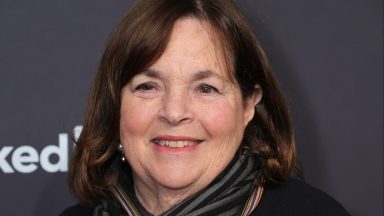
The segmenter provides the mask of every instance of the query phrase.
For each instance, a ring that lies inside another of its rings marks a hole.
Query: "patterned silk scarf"
[[[259,176],[259,172],[260,164],[257,156],[245,154],[237,154],[234,158],[221,174],[215,178],[213,182],[209,184],[206,188],[175,206],[167,211],[161,214],[161,216],[187,216],[210,215],[232,216],[249,215],[256,207],[261,197],[264,188],[256,183]],[[120,216],[124,215],[135,216],[152,216],[141,204],[135,195],[132,181],[130,176],[122,175],[119,178],[119,184],[111,189],[114,196],[115,201],[106,201],[102,204],[96,207],[94,213],[95,216]]]

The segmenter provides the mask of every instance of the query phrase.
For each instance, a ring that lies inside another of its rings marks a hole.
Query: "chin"
[[[185,169],[185,168],[181,170],[178,171],[176,167],[176,169],[170,170],[168,170],[172,172],[167,172],[166,169],[160,169],[160,171],[157,176],[156,173],[151,173],[155,175],[152,177],[156,183],[160,185],[165,188],[173,190],[179,190],[189,188],[193,188],[199,185],[200,185],[201,179],[200,180],[201,174],[197,170]]]
[[[166,179],[162,180],[159,180],[162,182],[159,182],[162,186],[163,187],[170,190],[182,190],[190,187],[195,183],[194,180],[186,179]]]

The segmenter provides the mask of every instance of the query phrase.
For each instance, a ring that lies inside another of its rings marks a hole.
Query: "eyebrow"
[[[203,71],[199,71],[193,75],[193,79],[196,80],[200,80],[212,77],[216,77],[222,79],[218,74],[213,72],[214,71],[209,70],[205,70]]]
[[[221,76],[214,72],[210,70],[202,70],[204,71],[199,71],[193,74],[193,76],[192,80],[196,81],[212,77],[217,77],[215,78],[223,79]],[[141,73],[144,75],[152,78],[161,79],[162,76],[161,75],[162,72],[160,71],[148,68]]]
[[[147,68],[148,69],[145,69],[142,73],[143,75],[153,78],[157,78],[158,80],[161,76],[161,74],[160,76],[161,72],[156,70]]]

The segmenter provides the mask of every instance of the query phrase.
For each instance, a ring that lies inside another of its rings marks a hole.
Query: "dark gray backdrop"
[[[269,56],[288,99],[295,122],[299,158],[303,164],[307,181],[335,197],[354,215],[383,215],[383,0],[303,0],[281,1],[259,0],[238,0],[239,5],[244,9]],[[75,1],[44,0],[26,1],[0,0],[0,203],[0,215],[40,215],[57,215],[63,208],[76,202],[71,196],[66,186],[65,171],[48,172],[40,162],[49,156],[49,164],[65,162],[63,153],[67,144],[71,150],[72,142],[59,141],[59,135],[71,137],[75,126],[81,124],[89,90],[101,54],[109,34],[122,16],[134,1],[111,0]],[[35,165],[37,170],[29,173],[19,172],[29,166],[32,170]],[[15,173],[5,173],[8,164]]]

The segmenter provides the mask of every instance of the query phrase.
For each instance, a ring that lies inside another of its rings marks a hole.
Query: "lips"
[[[153,142],[154,143],[160,146],[172,148],[181,148],[188,147],[193,145],[198,144],[202,142],[202,140],[194,139],[189,137],[171,136],[159,136],[152,140]]]

